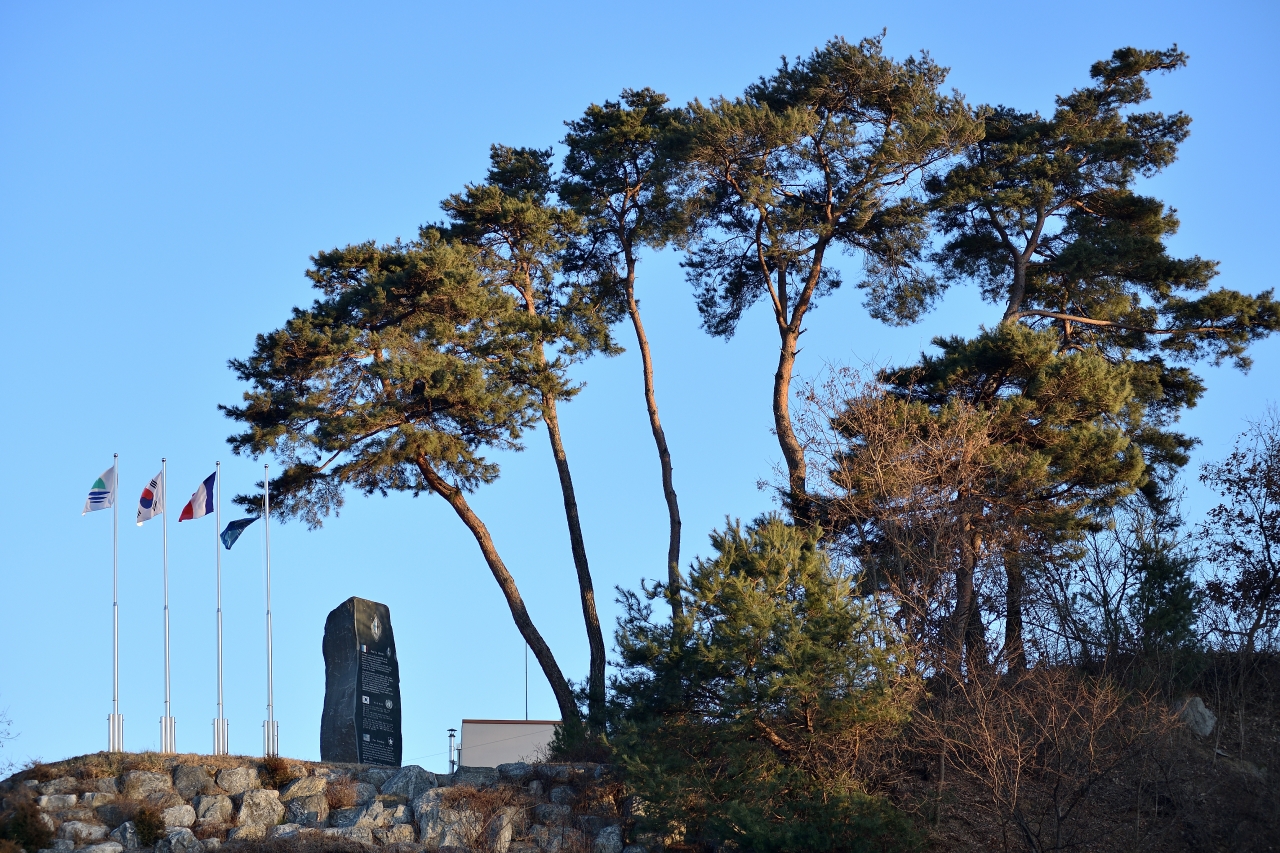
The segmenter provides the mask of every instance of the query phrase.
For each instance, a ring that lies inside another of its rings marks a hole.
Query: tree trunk
[[[815,521],[806,488],[807,469],[804,451],[793,430],[789,413],[789,391],[797,348],[798,333],[787,326],[780,326],[781,342],[778,366],[774,379],[772,404],[775,424],[775,429],[788,470],[788,501],[792,515],[801,526],[809,526]]]
[[[662,485],[669,515],[669,541],[667,558],[668,598],[674,618],[682,616],[683,610],[680,594],[682,580],[680,569],[680,549],[681,521],[676,493],[674,489],[671,457],[663,428],[660,421],[654,388],[652,359],[648,340],[641,320],[638,303],[634,294],[635,265],[631,262],[628,266],[626,289],[628,301],[628,310],[636,335],[642,362],[644,392],[647,410],[660,462]]]
[[[1023,622],[1022,607],[1025,582],[1025,575],[1015,555],[1006,554],[1004,559],[1006,570],[1006,599],[1004,655],[1010,672],[1026,670],[1026,659],[1023,636]]]
[[[951,619],[951,626],[950,648],[944,651],[949,666],[953,666],[955,671],[948,675],[958,680],[962,679],[966,640],[970,621],[970,611],[973,606],[974,588],[974,574],[976,562],[971,540],[970,522],[967,515],[962,518],[961,553],[955,576],[956,590],[955,606]]]
[[[605,648],[594,596],[594,592],[571,474],[561,437],[555,397],[543,395],[543,417],[547,426],[561,486],[573,557],[577,573],[582,607],[590,651],[588,691],[588,722],[592,731],[603,731],[605,712]]]
[[[446,500],[473,534],[487,563],[506,599],[515,623],[539,664],[554,693],[563,722],[567,725],[576,724],[580,719],[573,693],[548,646],[532,622],[514,580],[499,555],[487,528],[470,507],[460,489],[450,484],[433,469],[421,456],[417,461],[419,469],[430,488]]]

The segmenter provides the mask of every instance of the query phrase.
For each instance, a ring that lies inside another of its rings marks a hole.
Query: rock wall
[[[399,852],[447,849],[455,853],[646,853],[660,844],[627,844],[633,806],[602,765],[516,763],[493,768],[461,768],[452,777],[440,776],[415,765],[397,768],[281,761],[270,764],[248,758],[144,755],[137,757],[101,754],[26,770],[0,783],[6,809],[25,799],[37,805],[41,820],[56,838],[48,850],[84,853],[122,853],[135,850],[156,853],[199,853],[271,839],[342,838],[372,847],[389,847]]]

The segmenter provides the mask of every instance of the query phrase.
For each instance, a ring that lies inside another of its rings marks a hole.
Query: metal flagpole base
[[[120,752],[124,751],[123,740],[123,715],[119,714],[111,714],[108,716],[109,726],[109,752]]]
[[[225,718],[213,719],[213,755],[229,755],[229,721]]]
[[[278,721],[272,720],[263,722],[264,744],[263,751],[264,757],[273,757],[279,755],[278,744]]]
[[[176,719],[171,716],[161,717],[161,753],[176,753]]]

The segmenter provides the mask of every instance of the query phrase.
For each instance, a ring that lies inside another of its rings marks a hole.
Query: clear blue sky
[[[160,523],[131,524],[137,492],[169,457],[174,696],[180,750],[209,751],[214,710],[213,520],[176,524],[177,508],[221,459],[229,491],[248,488],[262,464],[232,457],[223,442],[231,427],[214,408],[241,393],[225,364],[312,296],[302,273],[312,252],[367,239],[391,240],[439,217],[438,200],[483,175],[489,143],[548,145],[560,139],[563,121],[626,87],[654,86],[677,102],[739,92],[749,81],[838,34],[853,40],[888,27],[887,49],[899,58],[924,48],[953,70],[949,80],[973,101],[1049,110],[1053,95],[1085,83],[1089,64],[1123,45],[1157,48],[1176,42],[1191,55],[1190,68],[1155,80],[1159,108],[1188,111],[1196,121],[1180,160],[1148,188],[1181,211],[1177,251],[1221,260],[1220,283],[1252,292],[1273,286],[1276,111],[1275,4],[1175,2],[974,3],[322,4],[66,4],[9,2],[0,5],[0,276],[7,318],[1,340],[6,393],[0,427],[6,487],[0,491],[0,700],[19,735],[0,756],[59,758],[104,748],[110,697],[110,513],[79,516],[87,489],[117,451],[122,455],[121,682],[127,748],[155,748],[162,709]],[[463,718],[524,715],[524,647],[471,537],[438,497],[350,498],[343,515],[315,533],[298,524],[273,525],[277,712],[285,754],[316,759],[323,676],[320,642],[326,612],[353,594],[390,605],[402,664],[406,761],[443,767],[446,729]],[[727,515],[750,518],[772,505],[756,485],[779,462],[767,405],[777,338],[758,311],[730,343],[705,337],[674,256],[645,258],[640,285],[684,519],[686,558],[706,551],[706,533]],[[637,358],[631,353],[582,367],[586,390],[561,412],[605,624],[613,626],[612,588],[662,574],[667,535],[657,465],[642,406]],[[560,500],[545,434],[533,433],[525,452],[502,457],[503,478],[473,498],[566,672],[581,678],[588,660]],[[798,372],[812,376],[824,362],[905,362],[939,333],[970,333],[997,315],[961,289],[921,325],[891,330],[868,319],[851,287],[812,314]],[[265,702],[261,532],[257,524],[224,560],[228,712],[233,751],[257,753]],[[1211,392],[1183,425],[1205,441],[1196,461],[1223,453],[1232,436],[1279,394],[1280,340],[1258,346],[1252,374],[1206,369]],[[536,668],[531,668],[529,710],[533,718],[555,716],[554,700]],[[1193,485],[1187,506],[1194,521],[1210,498]]]

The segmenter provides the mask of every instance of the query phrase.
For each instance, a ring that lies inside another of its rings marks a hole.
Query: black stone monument
[[[388,606],[353,596],[333,610],[327,617],[323,642],[323,653],[326,669],[326,686],[320,733],[321,761],[369,764],[399,767],[402,760],[402,735],[398,662]]]

